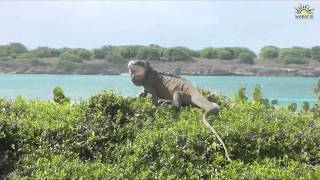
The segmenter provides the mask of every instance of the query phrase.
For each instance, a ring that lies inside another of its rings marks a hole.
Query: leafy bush
[[[247,48],[241,47],[230,47],[225,49],[229,50],[231,53],[232,51],[233,57],[232,59],[240,59],[240,54],[243,53],[248,54],[250,57],[255,58],[256,56],[256,54],[254,52]]]
[[[0,57],[5,57],[11,55],[9,53],[8,46],[0,46]]]
[[[94,59],[104,59],[109,62],[114,63],[121,63],[125,62],[125,57],[121,55],[123,54],[122,53],[126,56],[127,54],[123,51],[127,51],[122,48],[123,47],[111,46],[104,46],[99,49],[94,49],[92,53]]]
[[[164,58],[168,61],[181,61],[190,60],[192,56],[192,52],[186,48],[182,47],[176,47],[174,48],[168,48],[165,52]]]
[[[45,47],[39,47],[35,49],[30,51],[29,54],[34,55],[32,56],[40,58],[55,57],[59,57],[60,53],[59,50],[53,48]]]
[[[232,60],[233,58],[233,53],[230,49],[226,48],[218,48],[217,51],[217,57],[218,59],[227,60]]]
[[[318,78],[316,85],[314,88],[314,92],[318,97],[319,102],[320,100],[320,78]]]
[[[252,101],[247,100],[243,89],[237,99],[229,99],[229,103],[222,107],[220,114],[216,117],[210,117],[210,122],[217,130],[225,142],[232,156],[233,161],[229,163],[225,158],[223,150],[215,138],[201,122],[202,111],[196,108],[188,107],[175,108],[166,105],[153,109],[150,98],[141,98],[123,97],[111,92],[102,92],[85,101],[64,106],[58,106],[53,102],[33,100],[25,100],[21,98],[12,101],[0,99],[0,174],[12,179],[123,179],[274,179],[312,179],[320,176],[320,154],[318,148],[320,141],[320,116],[315,116],[312,112],[290,113],[287,108],[275,109],[264,104],[261,87],[257,87]]]
[[[15,53],[11,53],[13,54],[10,54],[10,57],[13,59],[15,59],[19,56]]]
[[[72,51],[67,51],[63,53],[60,55],[60,60],[63,61],[71,61],[79,63],[80,63],[84,60],[80,57],[80,55],[75,53]]]
[[[25,59],[30,59],[37,58],[36,54],[29,52],[25,52],[27,53],[23,53],[18,56],[18,58]]]
[[[72,51],[72,48],[63,47],[63,48],[58,49],[58,51],[60,55],[68,51]]]
[[[109,62],[114,63],[122,63],[126,62],[124,58],[122,57],[120,53],[114,52],[111,53],[107,55],[106,55],[105,59]]]
[[[253,54],[251,54],[247,52],[243,52],[239,54],[240,63],[251,64],[255,63],[254,62],[252,55]]]
[[[39,59],[29,59],[31,60],[27,60],[33,65],[31,66],[45,66],[49,64]]]
[[[274,59],[278,57],[279,55],[280,49],[278,47],[272,46],[264,46],[260,51],[259,56],[261,57],[259,58],[266,59]]]
[[[91,57],[92,56],[90,51],[85,49],[79,48],[77,49],[75,49],[73,50],[75,54],[78,54],[81,59],[85,60],[89,60]]]
[[[138,50],[136,58],[143,60],[160,60],[160,50],[156,48],[150,47],[141,47],[143,48],[139,48],[139,50]]]
[[[23,44],[14,42],[15,43],[11,43],[8,45],[4,45],[0,46],[0,57],[4,57],[9,56],[16,58],[17,56],[21,54],[29,52],[28,51],[28,50]]]
[[[70,98],[66,97],[64,94],[64,92],[62,88],[60,87],[55,87],[53,91],[54,98],[54,102],[58,104],[63,104],[61,105],[69,104],[70,102]]]
[[[120,48],[120,52],[121,56],[127,59],[133,59],[137,57],[139,49],[143,48],[141,47],[143,46],[124,46]]]
[[[314,46],[316,47],[312,47],[311,50],[311,58],[315,60],[320,61],[320,46]]]
[[[245,87],[241,87],[238,91],[234,96],[234,98],[236,101],[240,101],[243,102],[248,100],[248,97],[246,95],[246,88]]]
[[[85,49],[79,48],[77,49],[70,49],[65,51],[60,55],[60,59],[63,60],[69,60],[75,62],[81,63],[84,60],[89,60],[91,56],[91,52]]]
[[[66,72],[72,72],[79,67],[78,63],[72,62],[74,61],[66,60],[60,60],[57,66],[58,68],[62,69]]]
[[[201,50],[200,55],[200,57],[205,58],[212,59],[216,59],[217,57],[217,50],[214,48],[209,47],[207,48],[203,48],[205,49]]]
[[[17,42],[13,42],[11,43],[6,47],[8,47],[8,51],[10,55],[15,54],[17,55],[20,54],[28,52],[28,49],[22,44]]]
[[[308,51],[303,48],[296,47],[294,48],[286,48],[280,49],[279,57],[279,61],[282,63],[287,64],[295,63],[296,64],[305,64],[307,62],[307,58],[310,57]]]
[[[309,48],[305,48],[297,46],[293,46],[295,47],[292,47],[292,49],[306,58],[311,58],[311,49]]]
[[[93,59],[105,59],[105,54],[103,50],[101,49],[93,49],[92,51]]]
[[[194,57],[200,57],[200,52],[186,47],[180,46],[176,46],[178,47],[174,47],[172,48],[178,49],[185,52],[187,54],[189,55],[187,56]]]

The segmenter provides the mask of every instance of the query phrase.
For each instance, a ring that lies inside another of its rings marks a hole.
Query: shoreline
[[[227,77],[231,76],[238,77],[242,76],[245,77],[312,77],[317,78],[320,76],[304,75],[265,75],[261,74],[257,75],[236,74],[225,75],[213,74],[203,74],[205,75],[199,74],[176,74],[179,76],[210,76]],[[104,75],[111,76],[126,76],[129,74],[118,73],[120,74],[100,74],[102,73],[94,74],[84,74],[66,73],[9,73],[11,72],[7,73],[0,72],[0,75],[58,75],[65,76],[63,75],[70,76],[74,75],[85,76],[99,76],[97,75],[106,76]]]
[[[219,60],[197,59],[193,61],[181,62],[168,62],[150,61],[152,67],[157,71],[162,72],[179,75],[198,76],[275,76],[298,77],[320,77],[320,62],[311,62],[307,64],[281,64],[274,62],[257,61],[255,64],[242,64],[233,60]],[[0,74],[40,74],[73,75],[119,75],[128,73],[127,64],[106,64],[105,61],[94,60],[79,64],[78,68],[70,69],[64,69],[57,66],[55,61],[51,61],[53,63],[42,66],[33,66],[29,64],[22,64],[11,66],[0,65]]]

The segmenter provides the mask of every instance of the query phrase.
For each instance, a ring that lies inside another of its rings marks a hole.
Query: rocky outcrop
[[[151,62],[151,65],[158,71],[181,75],[213,76],[297,76],[320,77],[320,62],[314,62],[303,65],[285,65],[272,62],[258,62],[254,65],[244,64],[240,64],[235,61],[204,60],[195,60],[197,61],[179,62]],[[4,66],[0,64],[0,73],[32,74],[80,74],[89,75],[102,74],[117,75],[127,73],[127,64],[117,65],[107,65],[102,62],[97,61],[95,64],[83,65],[71,70],[65,70],[54,65],[31,67],[33,66]]]

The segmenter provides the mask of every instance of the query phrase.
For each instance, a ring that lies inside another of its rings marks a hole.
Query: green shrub
[[[121,63],[119,64],[126,62],[124,58],[122,57],[120,53],[114,52],[111,53],[107,55],[106,55],[105,59],[109,62],[114,63]]]
[[[256,179],[311,179],[320,176],[320,156],[318,148],[320,141],[320,118],[312,116],[311,112],[291,113],[286,108],[274,109],[260,103],[262,96],[262,92],[256,93],[254,102],[246,100],[240,101],[233,99],[227,105],[222,107],[220,114],[216,117],[210,117],[210,123],[216,128],[229,150],[233,161],[229,162],[225,159],[223,149],[202,122],[202,111],[196,108],[188,107],[176,108],[166,105],[153,109],[150,98],[140,98],[124,97],[108,92],[101,92],[87,100],[67,106],[57,106],[54,102],[46,101],[17,99],[12,101],[0,99],[0,174],[12,179],[109,179]]]
[[[243,52],[239,54],[240,63],[250,64],[254,64],[254,60],[253,59],[252,54],[251,54],[247,52]]]
[[[207,48],[203,48],[205,49],[201,50],[200,55],[202,58],[215,59],[217,58],[217,50],[214,48],[209,47]]]
[[[120,48],[120,52],[121,56],[127,59],[133,59],[137,57],[139,49],[143,48],[141,47],[143,46],[124,46]],[[151,47],[153,47],[152,45]]]
[[[302,55],[303,57],[307,58],[311,58],[311,49],[309,48],[305,48],[297,46],[293,46],[292,49],[297,52],[297,53]]]
[[[68,60],[80,63],[84,60],[89,60],[91,56],[91,52],[85,49],[79,48],[77,49],[70,49],[66,50],[62,53],[60,55],[60,59],[63,60]]]
[[[94,49],[92,53],[94,59],[104,59],[109,62],[114,63],[121,63],[125,62],[125,58],[122,55],[122,51],[126,51],[121,48],[123,47],[111,46],[104,46],[99,49]]]
[[[189,55],[187,56],[194,57],[200,57],[200,52],[198,51],[193,50],[189,48],[181,46],[179,46],[171,48],[174,49],[182,51],[186,53],[187,54]]]
[[[192,52],[187,49],[188,48],[180,47],[176,47],[172,48],[168,48],[165,52],[164,58],[168,61],[183,61],[190,60],[192,56]]]
[[[53,91],[54,98],[54,102],[58,104],[65,105],[70,103],[70,98],[66,97],[64,94],[64,92],[62,88],[60,87],[55,87]]]
[[[15,59],[19,56],[15,53],[11,53],[13,54],[10,54],[10,57],[13,59]]]
[[[259,58],[266,59],[273,59],[278,58],[280,50],[278,47],[272,46],[264,46],[260,51],[259,56],[261,57]]]
[[[31,66],[45,66],[49,64],[39,59],[29,59],[31,60],[27,60],[33,65]]]
[[[24,59],[28,59],[37,58],[37,57],[34,53],[28,52],[27,53],[23,53],[18,56],[18,58]]]
[[[302,109],[306,112],[308,112],[310,109],[310,104],[307,102],[303,102],[303,104]]]
[[[2,57],[1,56],[0,61],[8,61],[12,60],[11,57],[7,56],[8,57]]]
[[[60,55],[60,60],[63,61],[71,61],[79,63],[80,63],[84,60],[80,57],[80,55],[75,53],[72,51],[67,51],[63,53]]]
[[[10,55],[9,51],[8,46],[0,46],[0,57],[5,57]]]
[[[64,70],[64,71],[68,72],[72,72],[78,68],[79,67],[78,63],[73,62],[75,61],[65,60],[60,60],[58,63],[57,67]]]
[[[58,51],[60,55],[68,51],[72,51],[72,48],[63,47],[63,48],[58,49]]]
[[[105,54],[103,50],[101,49],[94,49],[92,50],[93,58],[94,59],[105,59]]]
[[[29,54],[34,55],[32,56],[40,58],[55,57],[59,57],[60,53],[59,50],[53,48],[45,47],[39,47],[35,49],[30,51]]]
[[[160,50],[156,48],[150,47],[141,47],[143,48],[139,48],[137,54],[136,58],[138,59],[145,60],[160,60]]]
[[[241,47],[229,47],[225,49],[230,50],[228,51],[232,52],[233,58],[231,59],[240,59],[240,54],[243,53],[248,54],[250,57],[255,58],[256,56],[256,54],[254,52],[247,48]]]
[[[298,107],[296,103],[292,103],[288,105],[288,110],[292,112],[296,112],[296,111]]]
[[[319,101],[320,99],[320,78],[318,78],[316,85],[314,88],[314,92],[317,96]]]
[[[10,55],[16,54],[16,55],[28,52],[28,49],[22,44],[17,42],[13,42],[11,43],[6,47],[8,47],[8,51]]]
[[[312,47],[311,50],[311,58],[315,60],[320,61],[320,46],[314,46],[316,47]]]
[[[282,48],[284,49],[280,49],[279,57],[279,61],[282,63],[287,64],[295,63],[293,64],[305,64],[309,55],[308,56],[308,51],[307,51],[302,48]]]
[[[92,56],[90,51],[85,49],[80,48],[72,50],[75,52],[73,53],[79,55],[80,58],[84,60],[89,60],[91,57]]]
[[[217,51],[217,57],[218,59],[227,60],[232,60],[233,58],[233,53],[230,49],[224,48],[218,48]]]
[[[248,100],[248,97],[246,95],[246,88],[245,87],[241,87],[238,91],[234,96],[234,98],[236,101],[240,101],[243,102]]]

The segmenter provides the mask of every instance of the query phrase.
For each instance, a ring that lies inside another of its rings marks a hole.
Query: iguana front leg
[[[152,103],[154,106],[158,106],[160,104],[158,102],[159,98],[157,93],[155,89],[151,87],[145,87],[145,91],[146,93],[150,93],[152,97]]]
[[[144,90],[144,91],[141,92],[136,96],[141,97],[146,97],[148,93],[148,92]]]

